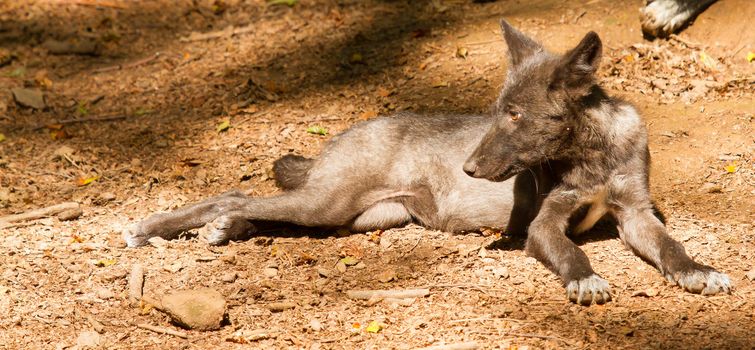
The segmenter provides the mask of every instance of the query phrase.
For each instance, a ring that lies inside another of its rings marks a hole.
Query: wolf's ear
[[[599,67],[602,50],[602,43],[597,33],[589,31],[576,47],[565,54],[561,60],[554,73],[551,85],[551,89],[562,88],[570,89],[574,93],[581,95],[587,94],[594,83],[594,75]]]
[[[543,50],[542,46],[519,31],[510,25],[506,20],[502,19],[500,23],[504,38],[508,47],[508,56],[512,65],[517,65],[523,61],[526,58],[538,52]]]

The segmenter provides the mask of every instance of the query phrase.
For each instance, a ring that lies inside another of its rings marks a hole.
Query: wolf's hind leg
[[[122,236],[130,248],[145,245],[151,237],[160,237],[166,239],[172,239],[177,238],[179,234],[188,230],[201,227],[214,220],[224,212],[238,209],[242,207],[247,197],[239,191],[235,190],[202,201],[196,204],[188,205],[170,212],[154,214],[124,230]]]

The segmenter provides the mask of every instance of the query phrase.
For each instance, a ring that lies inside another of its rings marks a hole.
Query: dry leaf
[[[6,138],[4,134],[0,133],[0,142],[2,142],[6,140]]]
[[[730,163],[730,164],[724,167],[724,168],[727,172],[728,173],[734,173],[738,170],[737,169],[736,163]]]
[[[436,80],[432,83],[432,87],[436,88],[443,87],[447,87],[451,85],[448,82],[440,80]]]
[[[358,63],[363,63],[363,56],[359,53],[355,53],[350,57],[349,62],[353,64]]]
[[[359,259],[356,258],[352,256],[347,256],[339,260],[346,266],[353,266],[359,263]]]
[[[117,263],[116,259],[101,259],[95,262],[95,266],[102,267],[108,267],[113,265]]]
[[[82,187],[90,184],[100,178],[98,177],[100,176],[92,176],[94,177],[84,178],[79,178],[77,181],[77,186]]]
[[[753,62],[751,61],[755,60],[755,52],[748,52],[746,58],[748,62]]]
[[[370,119],[377,116],[379,114],[375,111],[369,110],[371,111],[365,111],[365,112],[361,114],[359,118],[362,120],[365,120]]]
[[[380,325],[377,321],[373,321],[368,324],[368,326],[364,329],[368,332],[373,333],[378,333],[383,328],[381,324]]]
[[[311,134],[326,135],[328,134],[328,130],[321,126],[317,125],[315,126],[311,126],[306,129],[306,132]]]
[[[464,47],[458,47],[456,53],[456,57],[462,58],[466,58],[468,55],[468,49]]]
[[[228,130],[231,126],[229,120],[226,120],[222,122],[216,127],[217,132],[222,132]]]
[[[387,97],[393,94],[393,91],[388,90],[382,87],[379,87],[377,91],[377,94],[382,97]]]

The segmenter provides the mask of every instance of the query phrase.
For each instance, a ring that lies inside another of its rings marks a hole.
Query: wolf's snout
[[[474,175],[478,171],[478,166],[476,162],[470,159],[464,163],[463,168],[464,172],[468,175],[472,177],[478,177]]]

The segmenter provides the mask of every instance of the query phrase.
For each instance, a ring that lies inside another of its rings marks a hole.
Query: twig
[[[66,202],[63,203],[43,208],[37,209],[24,213],[0,217],[0,228],[13,223],[28,221],[39,219],[52,216],[57,216],[61,218],[72,219],[81,215],[81,209],[79,203],[73,202]]]
[[[411,249],[406,252],[402,254],[402,257],[407,255],[411,253],[419,244],[422,238],[422,236],[420,236]]]
[[[186,333],[167,328],[152,325],[148,324],[136,324],[136,327],[154,332],[162,334],[166,334],[175,336],[184,339],[188,339],[188,335]]]
[[[482,41],[477,42],[463,43],[463,45],[468,46],[483,45],[502,42],[502,40],[500,39],[496,39],[492,40]]]
[[[119,4],[112,1],[102,0],[69,0],[71,3],[79,5],[88,6],[103,7],[107,7],[121,9],[127,9],[126,5]]]
[[[92,117],[72,119],[68,119],[50,123],[39,124],[32,129],[37,130],[44,128],[48,125],[55,124],[71,124],[84,122],[97,121],[108,121],[124,119],[128,116],[122,115],[112,115],[114,116]]]
[[[570,344],[572,343],[567,340],[559,337],[543,335],[530,333],[518,333],[508,332],[504,332],[500,335],[505,336],[519,337],[532,338],[536,338],[548,340],[554,340],[562,342],[566,344]]]
[[[472,342],[455,343],[451,344],[440,345],[421,348],[417,348],[414,350],[473,350],[478,348],[479,346],[477,342],[472,341]]]
[[[157,52],[152,56],[133,62],[129,64],[121,65],[121,64],[113,66],[106,67],[94,69],[92,72],[95,74],[100,73],[117,70],[124,69],[133,68],[142,65],[146,64],[160,57],[161,53]]]
[[[183,37],[178,40],[181,42],[188,42],[201,41],[215,39],[225,37],[231,37],[236,35],[248,33],[254,31],[256,28],[252,25],[240,28],[234,28],[233,26],[229,26],[219,31],[215,31],[206,33],[193,33],[187,37]]]
[[[353,290],[345,292],[350,299],[361,299],[368,300],[374,298],[386,298],[401,299],[422,297],[426,296],[430,293],[430,289],[409,289],[405,290]]]
[[[699,43],[693,42],[683,38],[676,34],[672,34],[668,36],[670,37],[669,38],[674,40],[680,43],[684,44],[690,48],[703,48],[704,45]]]
[[[129,278],[129,298],[133,305],[143,298],[144,277],[144,267],[140,264],[133,264],[131,272]]]

